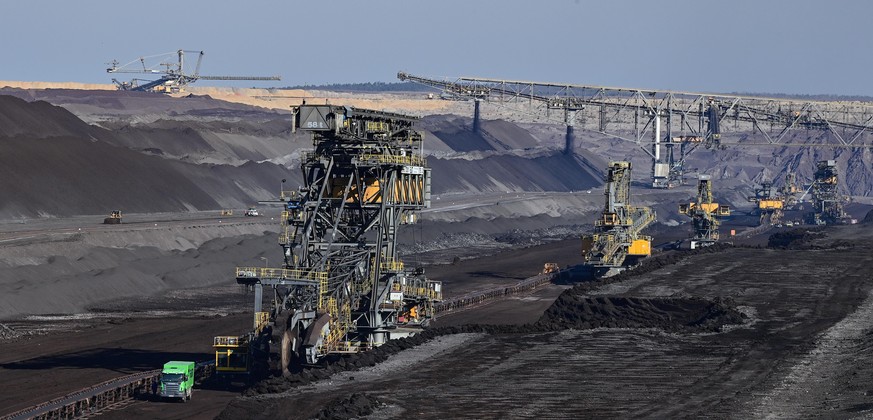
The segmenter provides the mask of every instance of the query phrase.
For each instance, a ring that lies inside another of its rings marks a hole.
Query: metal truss
[[[714,201],[712,189],[712,181],[710,175],[700,175],[698,182],[698,193],[696,201],[697,202],[679,205],[679,213],[684,214],[692,218],[692,224],[694,232],[694,236],[691,242],[692,249],[698,246],[707,246],[719,241],[719,235],[720,217],[725,217],[730,215],[730,208],[726,205],[720,205]]]
[[[586,266],[592,270],[592,274],[597,277],[610,276],[636,263],[639,259],[650,255],[651,247],[651,237],[641,235],[641,231],[655,221],[656,213],[648,207],[632,206],[630,202],[631,163],[624,161],[609,162],[604,193],[605,199],[604,208],[599,219],[595,221],[593,234],[582,236],[582,253]]]
[[[433,314],[433,303],[441,299],[441,284],[426,278],[422,271],[406,268],[397,253],[397,233],[400,225],[415,222],[415,213],[430,205],[430,171],[421,153],[421,134],[412,128],[416,118],[397,114],[330,105],[303,105],[295,110],[295,129],[312,133],[314,151],[305,154],[301,166],[305,182],[296,192],[282,193],[286,203],[279,241],[284,253],[284,268],[255,270],[253,275],[237,276],[239,282],[273,287],[272,318],[278,320],[288,313],[282,353],[284,370],[296,360],[313,364],[327,354],[351,352],[379,345],[391,338],[410,334],[410,330],[427,322]]]
[[[441,89],[451,96],[525,106],[528,113],[556,110],[563,112],[565,124],[635,143],[653,159],[653,187],[667,187],[682,181],[682,167],[688,155],[701,146],[722,148],[728,145],[765,146],[871,147],[873,143],[873,103],[853,101],[811,101],[791,99],[586,85],[463,77],[452,80],[421,77],[399,71],[398,78]],[[751,133],[761,140],[732,143],[722,143],[721,133]],[[798,144],[790,134],[797,130],[813,130],[828,134],[823,136],[806,135]],[[666,153],[662,157],[659,150],[663,145]]]
[[[839,193],[838,182],[838,172],[835,161],[831,160],[823,161],[817,162],[817,170],[814,175],[814,180],[811,186],[812,192],[812,200],[814,209],[809,218],[809,222],[815,224],[831,224],[844,223],[847,216],[843,208],[844,197]]]

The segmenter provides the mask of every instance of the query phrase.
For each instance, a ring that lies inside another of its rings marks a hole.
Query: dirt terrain
[[[606,307],[620,308],[622,300],[661,299],[685,308],[689,299],[727,299],[727,305],[745,316],[740,323],[708,331],[678,330],[662,327],[578,327],[539,332],[467,334],[442,336],[425,350],[403,351],[377,367],[342,374],[280,395],[253,396],[235,400],[222,416],[226,419],[242,413],[251,418],[312,418],[325,406],[350,404],[354,395],[368,395],[366,410],[376,409],[368,418],[521,417],[749,417],[851,417],[871,412],[864,375],[873,365],[864,351],[871,327],[864,322],[869,311],[873,258],[863,239],[873,237],[870,226],[835,229],[805,245],[824,249],[730,249],[688,257],[653,271],[611,282],[581,284],[573,288],[550,286],[532,295],[499,302],[444,317],[434,327],[477,323],[534,324],[562,290],[574,299],[611,302],[592,312],[620,321],[627,316]],[[73,368],[77,378],[85,371],[96,378],[157,364],[172,352],[164,350],[138,364],[124,357],[143,358],[143,353],[128,349],[151,350],[148,341],[179,340],[179,348],[199,348],[207,354],[210,333],[191,331],[216,328],[216,324],[243,329],[248,317],[240,316],[184,321],[179,327],[153,335],[164,328],[158,320],[132,320],[75,333],[71,332],[19,341],[5,355],[25,351],[35,357],[24,360],[3,360],[1,375],[8,379],[58,374],[60,384]],[[190,404],[179,405],[141,401],[102,416],[116,418],[209,418],[221,411],[215,408],[232,400],[236,394],[201,390]],[[523,255],[511,250],[483,260],[471,260],[452,274],[450,266],[439,267],[447,273],[475,279],[477,264],[519,263]],[[121,352],[107,371],[103,362],[96,371],[91,353],[104,357]],[[549,252],[547,246],[529,251],[531,266]],[[47,353],[29,350],[50,343],[68,343]],[[852,249],[838,242],[862,236]],[[641,314],[654,310],[631,305]]]
[[[789,159],[806,179],[814,160],[836,158],[845,175],[840,185],[857,196],[847,209],[861,221],[870,209],[870,151],[783,150],[772,153],[753,149],[698,151],[689,162],[690,170],[716,174],[715,198],[736,210],[722,230],[737,229],[736,248],[714,248],[700,252],[661,251],[636,274],[623,274],[607,281],[578,283],[567,274],[529,294],[518,295],[441,316],[416,342],[391,343],[378,353],[349,358],[343,365],[313,370],[297,383],[274,377],[244,393],[201,388],[187,405],[139,400],[100,415],[104,418],[490,418],[861,417],[873,415],[870,356],[873,274],[871,223],[843,227],[758,230],[747,198],[757,181],[779,177]],[[202,92],[178,97],[97,90],[0,88],[0,95],[0,195],[0,383],[9,384],[0,400],[0,415],[127,373],[154,369],[171,358],[210,360],[212,336],[243,333],[251,326],[251,293],[237,287],[232,275],[233,266],[278,266],[282,258],[276,238],[279,208],[259,204],[265,216],[255,219],[239,216],[241,210],[300,184],[299,153],[312,145],[304,135],[290,133],[287,106],[296,99],[271,92],[248,92],[261,97],[230,101],[238,93]],[[402,228],[401,252],[407,265],[424,267],[429,277],[443,282],[448,297],[515,283],[539,272],[547,261],[566,269],[580,263],[578,235],[587,232],[603,205],[602,172],[608,160],[631,159],[634,163],[633,203],[655,207],[660,222],[649,230],[663,249],[689,235],[688,221],[675,207],[696,197],[695,184],[668,190],[647,190],[649,157],[636,145],[581,130],[573,154],[563,154],[563,125],[541,120],[512,121],[513,113],[483,103],[483,113],[508,118],[484,120],[480,134],[471,132],[470,103],[421,99],[402,94],[366,94],[348,104],[421,114],[429,165],[433,168],[433,207],[422,212],[422,222]],[[109,210],[124,209],[125,224],[110,226],[99,223]],[[333,104],[344,95],[321,92]],[[238,211],[234,217],[219,216],[226,207]]]
[[[280,394],[246,397],[234,402],[221,417],[258,412],[265,418],[310,418],[317,415],[322,406],[363,393],[379,402],[370,418],[402,418],[412,415],[423,418],[568,417],[633,417],[666,418],[685,417],[748,418],[849,417],[872,412],[864,373],[873,368],[871,357],[866,354],[871,327],[862,321],[870,312],[869,294],[873,283],[873,263],[869,246],[848,249],[788,250],[740,248],[696,255],[648,273],[605,284],[582,284],[564,293],[588,301],[589,313],[614,320],[617,326],[592,328],[581,323],[568,329],[513,334],[495,333],[471,337],[427,356],[372,375],[357,372],[305,386]],[[665,324],[640,327],[621,326],[634,311],[642,314],[665,311],[627,302],[655,299],[687,308],[694,299],[717,299],[745,316],[739,325],[728,324],[713,331],[676,330]],[[500,308],[496,305],[475,310],[482,313]]]
[[[6,323],[19,333],[34,332],[0,344],[0,348],[6,356],[0,359],[0,380],[18,383],[17,389],[5,392],[0,402],[4,414],[122,374],[159,368],[165,361],[177,358],[185,360],[209,360],[212,356],[212,336],[243,333],[251,324],[250,305],[251,295],[232,284],[218,287],[167,293],[147,299],[137,298],[117,300],[92,307],[89,313],[78,316],[53,315],[33,317]],[[527,266],[523,272],[534,273],[541,269],[543,257],[567,263],[571,258],[566,242],[558,242],[530,249],[504,252],[481,260],[473,259],[458,264],[434,267],[432,277],[446,280],[448,284],[463,284],[467,287],[453,290],[450,295],[500,284],[514,284],[519,278],[510,269]],[[213,418],[239,393],[203,389],[189,404],[169,405],[145,400],[132,403],[126,409],[100,416],[111,418],[116,415],[126,418]],[[539,304],[527,311],[512,311],[529,321],[537,318],[562,288],[557,287],[544,289],[545,295]],[[480,268],[492,262],[507,262],[506,271],[483,273]],[[439,325],[450,323],[453,317],[446,317]],[[456,316],[466,316],[475,312],[461,312]],[[502,303],[495,303],[492,307],[499,308]],[[535,295],[524,300],[538,299]],[[47,381],[53,386],[44,388]]]

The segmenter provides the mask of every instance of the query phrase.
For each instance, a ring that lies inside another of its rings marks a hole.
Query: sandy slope
[[[93,304],[132,297],[145,297],[171,290],[236,284],[232,275],[235,265],[261,265],[260,255],[272,256],[278,248],[275,237],[279,225],[268,218],[256,222],[240,216],[237,220],[217,218],[178,222],[135,223],[82,231],[63,229],[37,231],[0,242],[0,319],[16,318],[31,314],[64,314],[84,312]]]

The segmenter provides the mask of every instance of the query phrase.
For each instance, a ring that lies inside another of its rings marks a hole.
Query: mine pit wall
[[[521,219],[544,216],[563,219],[577,223],[584,223],[592,221],[587,216],[601,208],[603,199],[601,193],[593,191],[592,193],[578,192],[508,193],[495,195],[498,197],[490,200],[494,203],[477,205],[456,210],[445,210],[438,208],[423,211],[421,219],[433,222],[464,222],[472,218],[477,218],[488,220],[499,218],[510,218]],[[440,196],[439,205],[450,205],[456,198],[450,195]],[[525,224],[522,219],[519,224],[519,228],[523,228]],[[463,199],[466,195],[457,195],[458,199]]]
[[[231,285],[236,283],[232,277],[233,267],[241,263],[258,261],[258,255],[279,255],[276,240],[279,224],[269,221],[238,224],[156,228],[39,235],[24,240],[5,243],[0,249],[0,319],[13,319],[32,314],[62,314],[81,313],[93,304],[121,298],[154,295],[168,290]]]

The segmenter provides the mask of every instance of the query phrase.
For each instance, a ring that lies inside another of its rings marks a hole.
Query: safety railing
[[[389,126],[386,122],[372,121],[366,121],[366,132],[386,132],[390,130]]]
[[[254,316],[254,320],[256,327],[254,332],[259,333],[266,327],[270,320],[270,312],[255,312]]]
[[[323,309],[326,302],[325,298],[328,292],[328,279],[326,275],[319,279],[318,300],[318,308]]]
[[[298,209],[294,212],[285,210],[281,212],[280,218],[284,222],[290,222],[296,220],[300,221],[304,219],[304,213]]]
[[[371,343],[359,341],[339,341],[333,346],[332,352],[337,353],[359,353],[357,352],[368,350],[372,348]]]
[[[278,243],[282,245],[288,244],[293,242],[296,238],[296,231],[290,229],[286,226],[284,230],[278,235]]]
[[[214,338],[213,347],[238,347],[246,343],[246,336],[216,336]]]
[[[236,267],[236,278],[263,278],[289,280],[305,280],[318,281],[327,280],[328,273],[319,271],[307,271],[296,269],[275,268],[261,267]]]
[[[286,199],[297,198],[299,192],[295,190],[292,190],[288,191],[282,190],[279,195],[280,199]]]
[[[441,292],[435,290],[430,288],[424,287],[415,287],[407,285],[401,286],[401,290],[406,296],[427,298],[433,300],[442,300],[442,296]]]
[[[341,314],[335,298],[332,297],[328,299],[327,310],[331,317],[331,327],[326,340],[326,346],[329,351],[333,351],[342,341],[349,329],[350,309],[349,304],[344,304],[342,307],[342,313]]]
[[[380,265],[381,270],[384,272],[400,272],[404,270],[404,262],[397,260],[389,260],[387,261],[383,261]]]
[[[400,155],[370,154],[363,154],[358,157],[358,161],[367,162],[371,162],[381,164],[388,164],[407,165],[422,166],[426,166],[426,159],[421,156],[413,155],[400,156]]]

